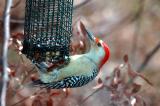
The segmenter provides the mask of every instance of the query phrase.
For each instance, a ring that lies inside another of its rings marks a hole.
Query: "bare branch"
[[[146,56],[144,60],[137,70],[137,72],[142,72],[143,70],[147,65],[153,56],[157,53],[160,48],[160,40],[157,45],[153,48],[154,49],[150,51]],[[130,84],[138,77],[133,78],[135,79],[130,79],[128,82],[128,84]]]
[[[18,0],[18,2],[14,4],[11,8],[15,8],[20,4],[22,0]]]
[[[24,24],[24,19],[15,19],[11,18],[10,21],[11,23]],[[3,18],[0,17],[0,22],[3,21]]]
[[[134,19],[133,17],[133,21],[135,21],[135,28],[133,40],[131,52],[132,54],[132,60],[134,64],[135,62],[135,57],[138,45],[139,37],[142,25],[142,16],[144,11],[145,5],[145,0],[139,0],[137,5],[139,5],[139,6],[136,13],[135,14]]]
[[[90,2],[92,0],[84,0],[83,2],[79,4],[74,6],[73,9],[76,9],[74,10],[78,9],[84,5]],[[11,18],[10,21],[11,23],[24,24],[24,19],[15,19]],[[21,2],[21,0],[19,0],[15,5],[10,8],[14,8],[18,6]],[[0,21],[3,21],[3,18],[0,17]]]
[[[157,45],[153,48],[154,49],[150,51],[146,56],[144,60],[140,66],[137,71],[139,72],[143,71],[143,70],[147,65],[153,56],[157,53],[160,48],[160,40]]]
[[[28,96],[23,98],[19,101],[11,105],[11,106],[15,106],[19,104],[24,102],[26,100],[30,98],[30,97],[35,95],[40,91],[42,90],[40,89],[36,91],[32,94],[31,95],[31,96]]]
[[[4,33],[3,44],[2,59],[3,68],[2,75],[2,79],[3,77],[2,81],[2,85],[1,98],[1,106],[6,106],[6,98],[7,84],[9,79],[8,74],[8,69],[7,71],[8,65],[8,61],[7,63],[8,59],[7,57],[8,51],[8,46],[10,35],[10,12],[12,4],[12,0],[6,0],[6,3],[3,15],[4,23]]]
[[[79,4],[74,6],[73,9],[77,9],[90,2],[92,0],[84,0],[83,2]]]
[[[97,89],[89,95],[83,99],[79,105],[80,106],[81,106],[91,97],[99,91],[103,89]]]

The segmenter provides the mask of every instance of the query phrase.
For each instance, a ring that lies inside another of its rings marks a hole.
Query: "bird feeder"
[[[38,62],[38,63],[43,61],[52,63],[56,63],[60,61],[69,61],[70,38],[72,34],[72,26],[71,28],[72,22],[72,21],[73,0],[26,0],[25,24],[24,27],[24,35],[25,37],[23,43],[23,48],[22,53],[26,55],[33,62]]]

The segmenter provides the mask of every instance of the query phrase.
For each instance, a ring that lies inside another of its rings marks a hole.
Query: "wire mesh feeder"
[[[25,25],[24,32],[25,38],[23,42],[23,48],[22,53],[25,54],[28,58],[34,62],[41,62],[43,61],[52,63],[56,63],[60,61],[69,61],[70,38],[72,34],[72,26],[71,28],[72,22],[72,21],[73,0],[26,0],[26,6],[25,21]]]

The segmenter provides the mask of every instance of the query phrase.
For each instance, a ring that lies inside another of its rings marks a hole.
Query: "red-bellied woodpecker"
[[[110,55],[109,49],[106,43],[103,42],[103,41],[96,38],[87,30],[86,29],[82,23],[81,24],[82,28],[85,32],[86,33],[90,43],[90,49],[87,53],[79,55],[76,55],[70,56],[70,62],[66,65],[64,67],[58,68],[59,67],[51,69],[51,71],[48,71],[49,67],[45,62],[41,62],[40,64],[36,64],[36,65],[39,69],[39,71],[40,79],[38,80],[33,81],[34,85],[42,87],[55,89],[68,88],[80,87],[88,83],[94,79],[97,75],[100,69],[108,59]]]

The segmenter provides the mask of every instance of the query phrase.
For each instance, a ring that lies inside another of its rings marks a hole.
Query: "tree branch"
[[[132,56],[132,60],[135,65],[136,61],[135,63],[136,59],[136,57],[135,59],[138,45],[139,41],[138,43],[139,39],[139,35],[141,34],[141,30],[143,17],[142,18],[145,6],[145,0],[139,0],[137,5],[139,5],[137,10],[133,19],[134,22],[135,20],[135,29],[134,33],[132,46],[131,51],[132,55],[130,56]]]
[[[8,74],[8,69],[7,71],[8,65],[8,61],[7,63],[8,59],[7,57],[8,51],[8,46],[10,35],[10,12],[12,4],[12,0],[6,0],[5,8],[4,11],[3,15],[4,25],[4,33],[3,44],[2,59],[3,68],[2,75],[2,84],[1,88],[2,86],[1,95],[1,99],[0,97],[1,101],[1,106],[6,106],[6,100],[7,84],[9,79]]]
[[[14,4],[11,8],[15,8],[20,4],[22,0],[18,0],[18,2]]]
[[[160,48],[160,40],[157,45],[147,54],[144,60],[140,66],[137,71],[139,72],[143,71],[143,70],[147,65],[153,56],[157,53]]]
[[[99,91],[103,89],[97,89],[89,95],[83,99],[79,105],[80,106],[82,106],[88,99]]]
[[[154,49],[150,51],[146,56],[144,60],[137,70],[137,72],[142,72],[143,70],[147,65],[153,56],[157,53],[160,48],[160,40],[157,45],[153,48]],[[132,83],[137,77],[133,78],[135,79],[130,79],[128,82],[128,84]]]
[[[83,1],[83,2],[79,4],[74,6],[73,8],[74,10],[78,9],[84,5],[90,2],[92,0],[87,0]],[[11,23],[24,24],[24,19],[15,19],[11,18],[10,21]],[[15,8],[16,6],[20,4],[21,0],[19,0],[15,5],[10,8]],[[0,17],[0,21],[3,21],[3,18]]]
[[[91,1],[92,0],[84,0],[83,2],[79,4],[74,6],[73,8],[74,10],[79,8]]]
[[[11,18],[10,21],[11,23],[24,24],[24,19],[15,19]],[[0,17],[0,22],[3,21],[3,18]]]

